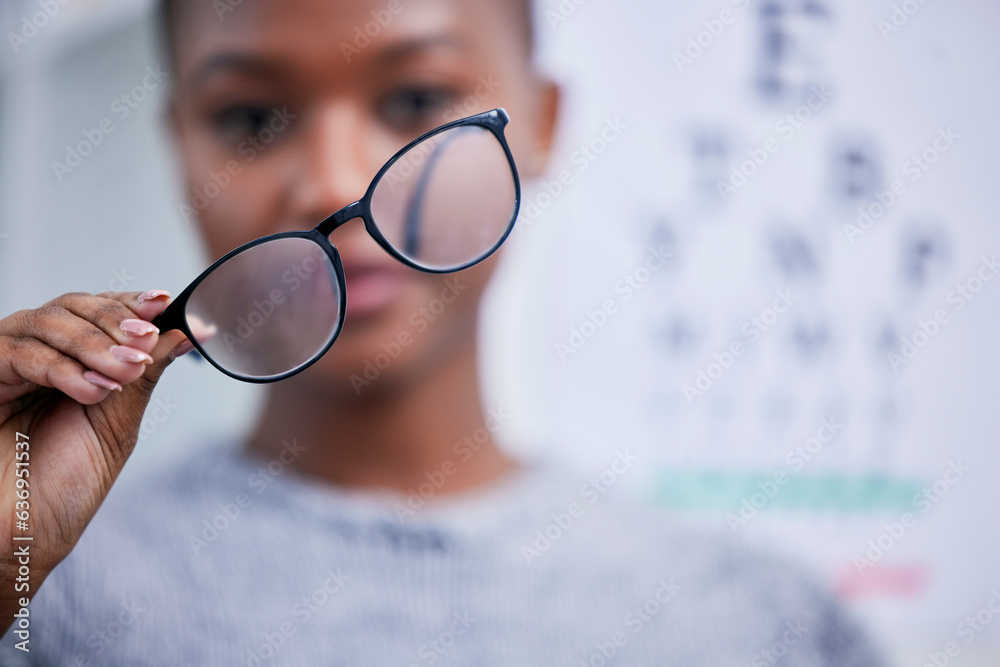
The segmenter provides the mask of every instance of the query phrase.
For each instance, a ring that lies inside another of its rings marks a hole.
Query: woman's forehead
[[[508,55],[529,42],[529,25],[516,8],[520,2],[510,4],[493,0],[282,0],[217,0],[210,2],[191,0],[165,0],[167,40],[181,79],[220,51],[248,52],[292,59],[324,60],[332,65],[364,64],[405,54],[405,48],[427,44],[479,51],[497,50]]]

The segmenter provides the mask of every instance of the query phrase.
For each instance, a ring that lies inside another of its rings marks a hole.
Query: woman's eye
[[[226,140],[237,143],[246,139],[257,135],[271,124],[276,117],[274,108],[265,106],[243,105],[236,105],[224,109],[215,115],[214,121],[216,128]]]
[[[436,126],[444,122],[443,118],[456,96],[453,92],[445,89],[416,87],[398,90],[384,97],[380,104],[380,112],[385,122],[392,127],[406,130],[429,126]]]

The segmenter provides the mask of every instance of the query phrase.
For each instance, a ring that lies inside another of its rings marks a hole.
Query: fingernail
[[[129,335],[139,337],[152,333],[159,333],[159,328],[147,321],[136,319],[126,319],[121,322],[120,327],[123,332]]]
[[[122,386],[109,378],[95,371],[89,370],[84,373],[84,378],[93,384],[102,388],[114,391],[122,391]]]
[[[170,359],[175,359],[188,353],[195,349],[193,344],[189,341],[186,340],[173,349],[169,354]]]
[[[138,303],[141,304],[163,297],[169,298],[171,296],[169,292],[164,290],[147,290],[139,295],[138,299]]]
[[[153,357],[142,351],[134,348],[117,345],[111,348],[110,353],[116,358],[122,361],[133,363],[137,363],[142,362],[148,364],[153,363]]]

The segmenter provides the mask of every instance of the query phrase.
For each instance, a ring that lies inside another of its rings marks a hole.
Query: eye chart
[[[547,177],[527,190],[511,262],[500,312],[520,308],[524,319],[507,324],[519,362],[494,374],[521,393],[525,435],[597,468],[626,444],[642,461],[628,482],[635,492],[702,525],[734,533],[803,562],[864,619],[897,664],[923,665],[936,655],[958,664],[988,664],[1000,650],[989,605],[1000,585],[996,508],[998,371],[997,207],[993,196],[1000,136],[992,116],[1000,53],[987,27],[1000,25],[1000,8],[984,3],[795,2],[547,3],[538,10],[543,62],[565,82],[565,125]],[[959,653],[942,653],[950,641]]]

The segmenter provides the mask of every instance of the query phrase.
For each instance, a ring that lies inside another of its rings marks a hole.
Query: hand
[[[30,593],[34,593],[47,574],[68,555],[105,498],[136,444],[142,416],[158,379],[174,357],[192,348],[182,331],[161,333],[149,322],[167,306],[171,296],[162,290],[139,293],[65,294],[37,309],[20,311],[0,320],[0,579],[0,615],[11,620],[17,599],[25,595],[13,591],[18,566],[13,545],[30,544]],[[28,436],[29,531],[15,530],[17,432]],[[13,542],[13,535],[32,535],[32,542]],[[0,634],[11,624],[9,620],[0,623]]]

